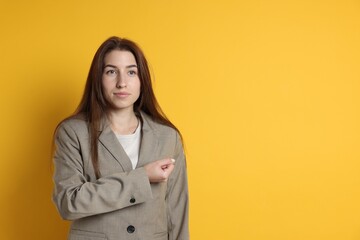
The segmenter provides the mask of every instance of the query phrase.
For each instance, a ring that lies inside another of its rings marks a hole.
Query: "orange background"
[[[52,189],[50,149],[53,131],[59,121],[73,112],[80,99],[91,60],[98,46],[109,36],[116,35],[132,39],[141,45],[147,56],[155,76],[155,91],[164,110],[183,133],[186,144],[191,202],[190,227],[192,239],[297,240],[360,240],[360,56],[360,1],[302,0],[285,1],[189,0],[143,0],[125,1],[111,0],[45,1],[33,0],[29,1],[0,1],[0,56],[1,76],[0,101],[1,116],[0,121],[0,168],[1,210],[0,223],[1,239],[66,239],[68,223],[60,219],[50,198]]]

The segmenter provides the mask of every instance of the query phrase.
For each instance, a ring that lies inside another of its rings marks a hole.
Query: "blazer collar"
[[[142,111],[140,115],[141,119],[141,141],[140,146],[139,157],[137,167],[141,167],[150,162],[157,159],[153,159],[153,156],[156,151],[158,144],[158,140],[156,126],[150,117]],[[132,165],[130,160],[125,151],[122,147],[111,128],[109,121],[104,118],[101,123],[101,127],[102,129],[99,136],[99,141],[109,152],[118,162],[122,167],[124,171],[132,171]]]

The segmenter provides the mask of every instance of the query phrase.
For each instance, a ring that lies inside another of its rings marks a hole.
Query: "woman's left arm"
[[[188,188],[187,177],[186,164],[186,160],[183,148],[182,143],[178,134],[176,134],[176,144],[174,156],[175,161],[175,167],[167,182],[168,185],[166,201],[167,201],[168,215],[169,236],[169,240],[188,240],[189,238],[188,213],[189,209]]]

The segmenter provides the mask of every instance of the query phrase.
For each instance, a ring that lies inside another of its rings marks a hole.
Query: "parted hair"
[[[100,179],[101,175],[98,157],[98,143],[101,121],[106,116],[107,112],[111,107],[104,94],[102,82],[102,78],[105,66],[104,59],[107,54],[114,50],[129,51],[134,55],[138,68],[138,74],[140,81],[140,96],[134,104],[134,112],[139,118],[141,111],[150,116],[154,121],[168,126],[173,128],[181,135],[177,128],[175,126],[165,115],[157,101],[153,89],[151,75],[149,69],[148,63],[143,52],[136,43],[128,39],[113,36],[104,41],[96,52],[92,61],[88,75],[83,95],[81,100],[76,110],[72,116],[84,116],[89,126],[91,153],[91,157],[92,163],[96,177]]]

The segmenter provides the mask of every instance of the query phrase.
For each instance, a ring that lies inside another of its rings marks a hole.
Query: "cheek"
[[[141,83],[139,79],[136,83],[136,88],[140,95],[141,89]]]
[[[102,79],[102,88],[104,93],[105,93],[112,89],[111,83],[112,82],[107,79]]]

